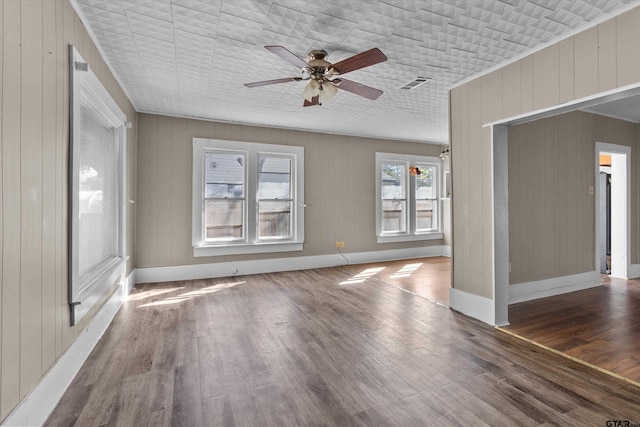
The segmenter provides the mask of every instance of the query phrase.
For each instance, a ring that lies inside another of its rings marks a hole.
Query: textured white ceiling
[[[413,141],[445,143],[448,138],[448,90],[458,82],[495,66],[640,1],[624,0],[296,0],[75,0],[75,5],[138,111],[250,124]],[[311,49],[325,49],[333,63],[374,47],[382,49],[389,61],[347,74],[347,78],[383,90],[384,94],[375,102],[344,91],[322,106],[303,108],[301,94],[306,82],[293,82],[256,88],[245,88],[244,83],[299,75],[298,69],[263,48],[264,45],[282,45],[304,59]],[[409,91],[398,89],[418,76],[431,77],[431,82]]]

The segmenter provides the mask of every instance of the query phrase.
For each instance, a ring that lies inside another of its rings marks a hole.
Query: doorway
[[[596,220],[596,270],[602,273],[609,274],[613,277],[628,278],[629,256],[629,242],[628,235],[629,229],[630,165],[630,147],[626,146],[596,142],[596,177],[595,198]]]

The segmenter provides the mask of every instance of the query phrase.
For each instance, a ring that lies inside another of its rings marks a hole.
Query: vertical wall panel
[[[503,115],[503,96],[502,92],[503,88],[503,74],[501,69],[481,77],[482,85],[482,103],[489,107],[481,109],[481,123],[487,123],[500,119]]]
[[[42,3],[26,0],[22,0],[21,22],[22,64],[21,145],[21,243],[20,324],[20,398],[24,397],[35,385],[42,371],[41,361],[42,345],[41,301],[42,259],[42,217],[43,213],[42,198],[42,120],[43,87],[42,78]]]
[[[521,62],[516,62],[506,66],[502,71],[502,97],[503,117],[511,117],[520,114],[522,110],[521,89]]]
[[[170,256],[172,262],[177,262],[181,265],[187,262],[188,258],[185,257],[191,247],[191,237],[190,228],[185,229],[177,225],[182,224],[191,224],[191,209],[184,209],[183,206],[191,206],[192,197],[189,191],[185,191],[181,184],[181,180],[173,179],[171,192],[172,196],[171,216],[172,248]],[[180,137],[187,134],[187,122],[183,120],[174,120],[170,129],[171,143],[170,150],[173,163],[173,168],[174,176],[190,176],[192,169],[192,150],[188,140]]]
[[[2,241],[3,249],[2,308],[1,312],[2,342],[0,347],[2,351],[2,374],[0,388],[0,419],[4,419],[19,401],[20,381],[20,313],[19,309],[21,272],[19,267],[21,262],[21,222],[20,141],[21,79],[20,20],[21,2],[3,2],[3,44],[2,48],[3,60],[2,136],[3,162],[3,232]]]
[[[42,259],[41,290],[41,302],[42,356],[41,365],[44,371],[55,359],[55,327],[56,309],[55,300],[56,280],[55,267],[56,249],[56,187],[56,143],[57,71],[56,19],[56,2],[44,2],[42,16],[48,18],[43,20],[42,31],[43,48],[41,53],[43,62],[42,71],[42,109],[43,113],[42,132]]]
[[[598,75],[599,83],[598,87],[599,91],[606,91],[617,87],[617,65],[616,20],[610,20],[597,26],[598,34]]]
[[[65,299],[63,293],[66,286],[66,225],[60,225],[65,223],[66,214],[65,210],[66,178],[66,144],[68,133],[68,126],[65,122],[65,103],[68,86],[68,68],[56,66],[56,95],[55,118],[56,124],[55,141],[55,175],[53,180],[55,184],[55,244],[56,248],[55,257],[55,345],[55,356],[62,354],[62,338],[64,326],[64,318],[66,297]],[[65,2],[55,2],[56,6],[55,20],[56,24],[56,64],[64,63],[66,56],[64,37],[64,16]]]
[[[469,152],[466,146],[460,148],[452,145],[451,160],[453,193],[452,194],[452,212],[453,218],[452,223],[456,224],[457,230],[454,236],[453,255],[455,271],[458,275],[454,286],[459,290],[467,292],[477,292],[469,281],[470,239],[469,219],[471,208],[469,201],[470,193],[466,190],[470,187],[469,176]],[[451,140],[468,141],[468,117],[469,111],[468,96],[468,85],[466,84],[451,91],[452,112],[451,119],[454,126],[451,127]]]
[[[567,158],[565,166],[565,174],[568,184],[566,197],[570,203],[562,207],[568,218],[569,227],[568,227],[569,232],[566,247],[566,274],[579,272],[580,258],[581,217],[581,211],[576,207],[579,207],[582,194],[584,187],[589,184],[583,181],[579,168],[583,155],[582,153],[585,134],[582,117],[577,114],[568,114],[564,119],[564,125],[567,126],[566,142],[568,152],[572,154]],[[529,275],[528,280],[534,280],[536,277],[534,269],[529,269]]]
[[[575,97],[578,99],[598,92],[598,34],[597,27],[593,27],[574,36],[575,83]]]
[[[532,56],[528,56],[517,62],[520,62],[521,76],[521,85],[520,89],[521,97],[521,113],[532,111],[534,109],[533,105],[533,96],[534,88],[533,84],[534,80],[533,71],[533,60]]]
[[[543,211],[539,214],[540,221],[539,225],[542,229],[546,229],[549,232],[543,234],[542,245],[540,252],[543,256],[543,265],[548,266],[547,271],[554,276],[558,275],[555,266],[558,256],[557,252],[558,248],[555,244],[555,237],[560,231],[558,225],[558,198],[555,191],[559,176],[559,171],[561,167],[558,163],[556,155],[556,151],[557,145],[561,143],[555,126],[557,120],[549,120],[543,125],[541,143],[542,143],[543,161],[538,165],[538,171],[542,178],[542,184],[541,188],[545,188],[541,198]],[[553,218],[552,221],[547,222],[547,218]]]
[[[153,182],[158,189],[155,193],[154,211],[150,212],[149,218],[152,219],[152,223],[156,223],[156,228],[152,231],[155,236],[158,248],[166,248],[166,250],[159,250],[157,261],[160,265],[171,265],[171,249],[173,245],[172,238],[172,230],[175,226],[172,221],[170,213],[172,212],[172,185],[176,180],[176,170],[178,167],[174,165],[172,157],[172,134],[171,129],[176,119],[165,120],[157,120],[157,131],[154,143],[158,163],[154,166],[157,173]],[[186,186],[182,188],[191,188],[191,186]],[[175,144],[183,144],[176,141]]]
[[[42,357],[41,364],[43,368],[50,366],[55,359],[55,328],[56,308],[55,301],[56,279],[56,190],[55,186],[56,166],[56,145],[57,71],[56,19],[51,19],[56,16],[56,2],[43,2],[42,16],[49,18],[43,20],[42,31],[42,40],[43,44],[42,57],[43,64],[42,71],[42,110],[43,114],[42,129],[42,272],[41,283],[42,305]]]
[[[498,70],[482,77],[481,82],[482,86],[481,103],[489,108],[477,108],[481,115],[480,123],[492,122],[503,116],[503,70]],[[482,279],[482,295],[488,298],[493,298],[493,275],[494,266],[492,261],[493,237],[493,225],[491,216],[478,215],[481,226],[482,254],[481,259],[483,270]],[[483,128],[480,141],[478,160],[481,168],[479,177],[483,183],[482,190],[479,194],[482,205],[491,204],[493,191],[492,184],[493,157],[492,150],[484,148],[492,146],[491,128]]]
[[[157,236],[153,231],[156,228],[157,208],[150,208],[141,216],[142,206],[154,206],[155,191],[139,191],[138,198],[136,202],[138,204],[137,211],[138,215],[136,255],[138,265],[151,265],[151,260],[156,259],[157,249],[158,251]],[[157,128],[156,119],[149,117],[148,120],[139,120],[139,134],[147,136],[138,140],[138,156],[137,181],[139,188],[154,188],[157,182],[157,174],[156,158],[157,152],[154,146],[157,136]]]
[[[617,64],[617,85],[622,86],[636,83],[640,81],[640,50],[637,45],[640,39],[640,8],[638,7],[626,13],[621,15],[616,18],[617,34],[617,52],[616,56]]]
[[[552,105],[557,104],[559,100],[559,52],[558,45],[554,44],[537,52],[532,55],[533,65],[533,109],[536,110]]]
[[[574,88],[575,71],[574,66],[574,37],[570,37],[563,40],[558,43],[559,55],[559,102],[563,103],[573,99],[575,95]]]
[[[476,282],[476,286],[478,286],[484,290],[482,284],[484,266],[482,257],[477,254],[472,254],[471,247],[482,247],[483,241],[483,214],[485,201],[482,198],[482,189],[481,187],[476,191],[471,193],[469,197],[469,206],[470,212],[468,224],[471,243],[468,248],[469,254],[469,272],[477,272],[474,274],[469,273],[469,280]],[[474,181],[481,182],[482,178],[482,132],[469,132],[469,158],[467,171],[469,175],[469,181]],[[482,110],[481,106],[482,94],[482,80],[478,79],[469,83],[469,97],[468,104],[469,108],[468,123],[470,129],[477,129],[481,127],[482,123]],[[483,292],[482,296],[486,296]]]
[[[582,151],[583,155],[580,163],[581,177],[580,187],[578,192],[579,196],[580,215],[579,222],[581,226],[585,224],[580,236],[582,245],[580,247],[582,250],[579,261],[578,269],[585,271],[593,271],[595,268],[595,188],[592,195],[589,187],[595,187],[596,179],[595,176],[595,149],[594,145],[597,122],[593,119],[593,115],[586,114],[579,114],[582,118],[585,133],[581,142],[584,146]]]
[[[552,197],[554,204],[558,210],[556,219],[555,236],[553,243],[554,258],[552,264],[554,271],[559,275],[564,266],[566,258],[564,251],[568,250],[566,242],[567,230],[569,225],[565,206],[569,205],[566,197],[567,191],[567,181],[564,166],[568,161],[569,153],[573,154],[567,146],[569,131],[566,125],[557,126],[556,141],[554,151],[552,155],[554,159],[555,177],[555,188],[557,189]]]

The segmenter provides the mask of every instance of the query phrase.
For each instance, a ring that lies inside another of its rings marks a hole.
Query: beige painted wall
[[[553,117],[510,127],[508,131],[509,141],[509,242],[511,269],[510,283],[515,284],[575,274],[594,270],[595,236],[595,194],[589,194],[589,187],[596,183],[595,158],[595,141],[631,146],[632,182],[637,183],[638,147],[638,124],[582,112],[572,112]],[[640,239],[638,224],[638,191],[640,187],[635,184],[631,196],[631,263],[637,263],[637,243]]]
[[[461,291],[493,299],[493,241],[491,145],[490,132],[483,124],[557,105],[608,90],[640,82],[640,6],[612,19],[552,45],[488,74],[450,90],[450,140],[452,155],[453,199],[453,287]]]
[[[95,309],[75,327],[70,327],[67,291],[67,172],[69,107],[68,102],[68,43],[75,46],[134,125],[127,135],[129,164],[127,178],[127,197],[135,200],[136,113],[103,61],[81,22],[67,0],[3,0],[0,4],[0,48],[3,54],[0,69],[0,96],[1,102],[0,125],[0,228],[2,239],[0,246],[0,420],[4,419],[23,397],[35,387],[44,374],[74,341],[92,318]],[[129,255],[134,253],[135,217],[133,206],[129,206],[127,217]],[[133,257],[129,262],[128,272],[134,267]]]
[[[246,260],[319,255],[336,253],[335,241],[345,241],[344,252],[362,252],[442,244],[442,240],[423,242],[377,244],[375,233],[375,151],[439,156],[440,146],[434,145],[343,136],[211,122],[144,114],[140,114],[138,136],[138,180],[136,261],[138,267],[154,267],[212,263],[234,260]],[[305,201],[308,206],[305,211],[305,242],[303,251],[239,256],[194,257],[191,241],[192,179],[192,137],[197,137],[299,146],[305,147]]]

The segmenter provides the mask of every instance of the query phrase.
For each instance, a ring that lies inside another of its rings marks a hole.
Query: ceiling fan
[[[324,50],[313,50],[308,53],[308,61],[305,61],[284,47],[280,46],[265,46],[266,49],[297,67],[301,69],[302,76],[277,79],[250,83],[244,85],[251,88],[294,81],[309,81],[302,94],[305,100],[303,106],[321,105],[333,97],[341,89],[372,100],[377,99],[383,92],[379,90],[338,76],[382,62],[386,61],[387,57],[376,47],[333,64],[327,61],[328,53]]]

